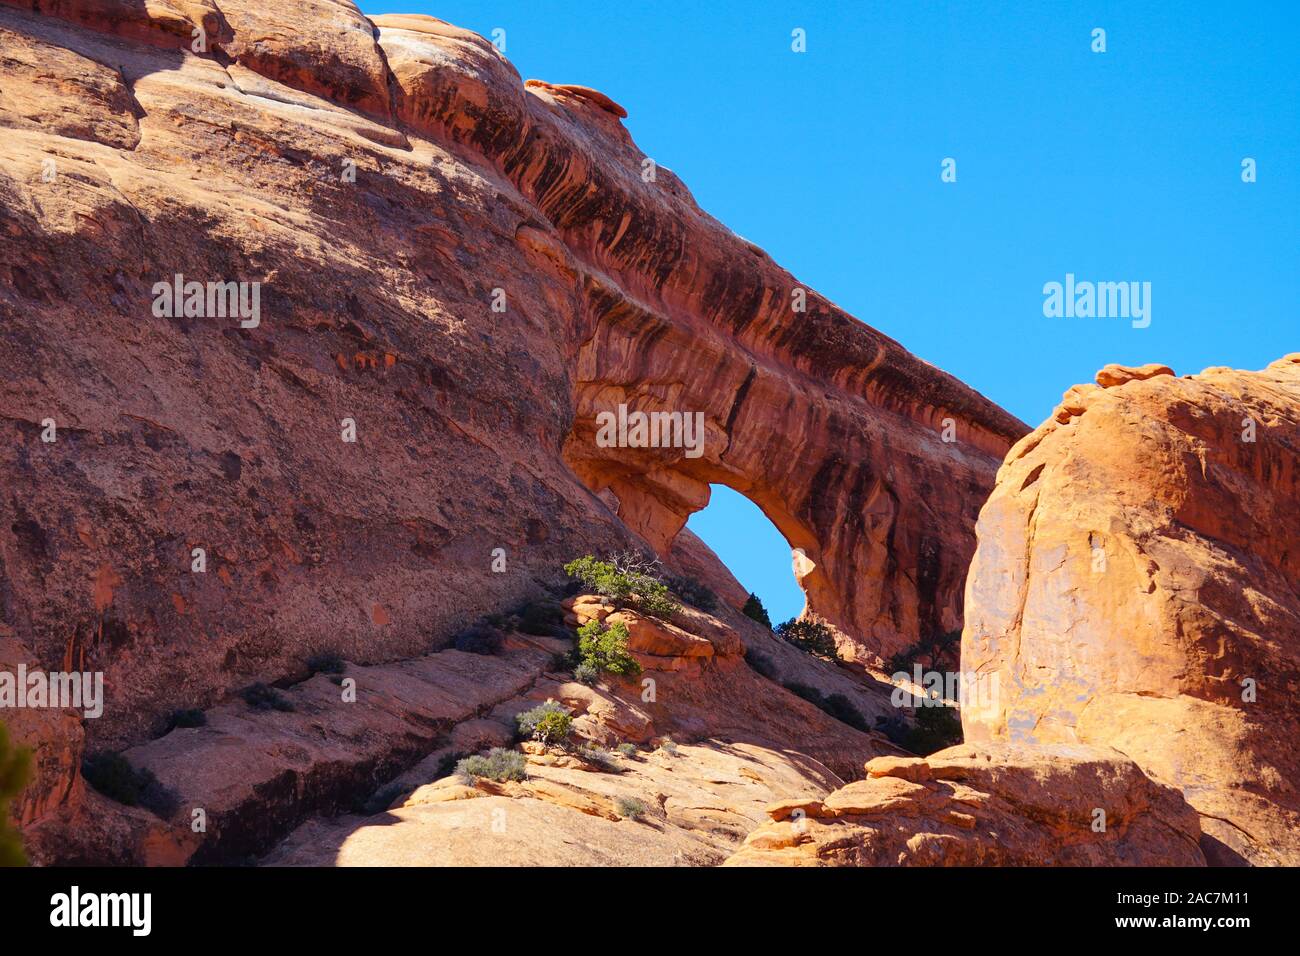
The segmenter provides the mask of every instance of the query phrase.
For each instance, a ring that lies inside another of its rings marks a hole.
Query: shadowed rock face
[[[170,710],[209,707],[251,681],[304,676],[307,657],[326,651],[365,665],[424,654],[470,620],[536,594],[573,555],[647,541],[665,554],[689,513],[707,501],[707,482],[726,482],[752,497],[808,557],[808,600],[862,649],[887,654],[957,624],[975,513],[1021,423],[808,290],[805,311],[794,311],[799,284],[761,252],[702,213],[674,175],[661,167],[651,182],[611,100],[583,87],[525,83],[483,39],[427,17],[363,18],[351,2],[4,0],[0,17],[0,627],[31,666],[104,671],[107,701],[99,721],[49,719],[48,760],[19,812],[41,814],[81,793],[69,776],[83,750],[137,744],[160,731]],[[705,415],[704,450],[599,448],[594,415],[621,404]],[[159,312],[157,283],[259,283],[259,317]],[[507,572],[492,572],[493,549],[506,550]],[[617,496],[617,517],[595,493]]]
[[[966,741],[1078,742],[1119,749],[1158,781],[1178,786],[1201,815],[1209,861],[1300,864],[1300,729],[1295,702],[1300,676],[1300,365],[1297,353],[1256,372],[1216,368],[1178,379],[1161,366],[1102,369],[1096,386],[1075,386],[1051,419],[1011,450],[978,523],[979,544],[967,587],[962,667],[978,673],[989,709],[962,714]]]

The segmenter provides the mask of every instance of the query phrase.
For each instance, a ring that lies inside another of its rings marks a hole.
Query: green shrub
[[[665,737],[660,741],[659,748],[672,757],[678,756],[678,745],[669,737]]]
[[[573,752],[580,759],[605,771],[617,772],[621,769],[610,752],[602,748],[589,744],[585,744]]]
[[[794,681],[789,681],[782,684],[785,689],[820,708],[824,706],[824,698],[822,694],[818,689],[802,683]]]
[[[887,660],[885,665],[888,673],[892,675],[901,672],[910,673],[913,665],[913,656],[911,650],[897,653]]]
[[[776,666],[768,656],[751,648],[747,648],[745,654],[745,662],[756,672],[769,680],[776,680],[778,676]]]
[[[876,729],[884,734],[891,742],[922,757],[962,742],[962,732],[959,715],[955,708],[945,706],[923,707],[914,710],[915,723],[910,723],[900,714],[876,718]]]
[[[564,566],[565,572],[580,581],[593,591],[607,597],[616,603],[629,603],[645,613],[656,617],[669,617],[680,608],[671,598],[668,588],[656,573],[659,569],[658,562],[628,552],[614,556],[608,561],[600,561],[589,555],[574,560]]]
[[[470,784],[476,779],[483,778],[499,782],[520,781],[526,778],[526,759],[522,753],[497,747],[491,749],[487,755],[475,755],[460,760],[456,766],[457,775]]]
[[[172,712],[168,721],[168,731],[178,728],[195,728],[205,726],[207,722],[206,714],[200,709],[182,709]]]
[[[520,739],[529,740],[537,740],[547,744],[558,744],[568,737],[571,730],[572,717],[566,707],[549,698],[546,702],[516,715],[516,722]]]
[[[712,590],[692,578],[680,577],[671,577],[666,581],[672,592],[694,607],[706,613],[710,613],[717,609],[718,601],[716,595]]]
[[[751,592],[742,609],[742,613],[771,630],[772,624],[768,613],[757,595]]]
[[[27,781],[30,762],[30,751],[10,746],[6,729],[0,724],[0,867],[17,867],[27,865],[20,836],[9,824],[9,803],[21,793]]]
[[[311,673],[340,674],[344,672],[346,665],[342,658],[335,654],[329,653],[316,654],[307,659],[307,666]]]
[[[915,664],[920,657],[928,655],[932,663],[938,663],[948,653],[958,653],[961,639],[961,629],[933,635],[921,641],[904,651],[894,655],[888,660],[887,665],[890,674],[901,672],[911,673]]]
[[[573,668],[574,679],[584,685],[591,686],[598,682],[600,671],[593,663],[582,662]]]
[[[636,820],[640,819],[646,813],[647,805],[642,801],[633,797],[619,796],[615,802],[615,809],[620,817]]]
[[[832,632],[826,623],[815,618],[806,618],[788,620],[777,627],[776,633],[789,643],[802,650],[813,655],[834,661],[839,659],[838,653]]]
[[[927,756],[935,752],[962,743],[963,735],[960,718],[956,709],[948,706],[921,706],[914,711],[915,725],[909,729],[903,747],[920,756]]]
[[[504,634],[496,628],[484,623],[480,623],[471,626],[455,636],[451,646],[455,649],[463,652],[487,656],[494,655],[500,651],[504,643]]]
[[[104,795],[124,805],[142,807],[165,819],[170,818],[179,806],[175,794],[163,787],[151,771],[145,768],[135,768],[121,753],[103,752],[84,758],[82,765],[82,777],[95,789]]]
[[[623,742],[617,745],[616,749],[622,756],[630,758],[636,756],[638,749],[635,744],[628,742]]]
[[[257,710],[275,710],[285,712],[292,712],[295,708],[292,702],[277,690],[263,683],[256,683],[242,690],[241,696],[248,705]]]
[[[853,704],[849,698],[842,694],[836,693],[825,697],[821,706],[824,712],[838,720],[862,732],[867,732],[869,728],[866,720]]]
[[[792,681],[782,684],[786,689],[813,704],[830,716],[865,733],[870,729],[866,720],[849,698],[839,693],[824,695],[819,689],[797,682]]]
[[[619,621],[607,626],[600,621],[590,620],[578,630],[578,648],[582,663],[594,668],[599,672],[606,672],[618,675],[635,675],[641,672],[640,664],[628,653],[627,645],[629,634],[626,625]]]
[[[433,779],[440,779],[450,774],[454,771],[460,760],[464,759],[468,755],[463,752],[452,751],[445,754],[439,759],[437,767],[434,772]]]

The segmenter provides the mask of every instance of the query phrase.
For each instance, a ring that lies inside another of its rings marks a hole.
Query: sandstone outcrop
[[[743,657],[745,642],[727,621],[753,622],[725,607],[720,617],[683,609],[675,626],[614,605],[607,617],[623,619],[649,653],[635,652],[647,664],[644,674],[583,685],[557,666],[557,659],[573,647],[569,639],[510,632],[497,653],[476,654],[450,649],[383,665],[331,664],[336,671],[210,707],[195,726],[179,726],[120,755],[133,772],[151,773],[162,799],[145,806],[125,806],[93,790],[76,772],[83,744],[78,715],[53,712],[64,730],[16,725],[42,737],[36,760],[47,805],[26,801],[19,814],[28,853],[35,863],[198,865],[242,863],[269,853],[272,860],[330,862],[340,836],[392,824],[382,809],[484,796],[524,801],[517,823],[547,825],[557,834],[582,834],[589,821],[568,819],[570,812],[619,821],[618,796],[654,807],[664,839],[651,840],[635,858],[662,864],[719,862],[759,820],[764,804],[782,796],[834,789],[869,757],[899,752],[885,738],[849,727],[750,669]],[[457,758],[493,747],[515,747],[516,715],[546,700],[562,703],[573,716],[574,742],[612,751],[598,761],[581,748],[551,752],[528,741],[529,777],[521,785],[465,787],[446,775]],[[589,834],[592,856],[567,852],[565,841],[536,841],[526,828],[512,838],[550,864],[603,861],[630,837],[625,829]],[[858,701],[882,702],[884,688],[842,674],[825,662],[809,659],[823,686],[851,685]],[[395,831],[378,845],[400,863],[432,835],[422,825]],[[468,839],[462,848],[449,847],[459,863],[500,863],[490,853],[503,849]],[[667,760],[678,749],[670,740],[701,749],[689,765]],[[630,743],[642,754],[625,760],[611,750]],[[731,782],[737,774],[751,791],[737,798]],[[50,710],[20,712],[48,722]],[[608,786],[607,775],[629,770]],[[658,759],[644,756],[660,744]],[[414,823],[429,823],[421,810]]]
[[[982,746],[1004,741],[1044,743],[1073,742],[1121,750],[1155,780],[1178,787],[1201,816],[1205,856],[1213,863],[1300,864],[1300,537],[1300,353],[1255,372],[1218,368],[1179,378],[1162,366],[1103,368],[1096,386],[1073,389],[1055,415],[1011,450],[978,522],[979,545],[968,580],[961,663],[996,707],[962,716],[966,741]]]
[[[648,866],[715,865],[726,859],[764,816],[764,807],[774,801],[822,797],[841,783],[827,768],[795,754],[747,744],[732,745],[706,739],[695,744],[644,750],[632,756],[619,756],[606,772],[530,762],[525,782],[466,786],[450,776],[420,788],[383,813],[369,817],[350,816],[315,820],[303,825],[263,860],[264,865],[361,866],[483,865]]]
[[[1174,788],[1152,782],[1123,754],[1072,744],[1034,745],[1001,743],[949,748],[925,758],[879,758],[866,763],[867,778],[842,787],[820,799],[777,802],[768,808],[769,821],[752,832],[726,866],[871,866],[1080,865],[1095,866],[1204,865],[1197,815]]]
[[[664,555],[713,482],[729,483],[756,501],[809,559],[809,607],[843,629],[847,650],[886,655],[958,624],[975,514],[1022,423],[832,305],[701,211],[668,168],[649,179],[612,98],[576,85],[525,83],[483,38],[428,17],[363,17],[352,2],[3,0],[0,6],[0,294],[0,619],[34,665],[102,671],[107,695],[104,717],[83,723],[84,751],[127,748],[157,736],[173,710],[219,706],[243,685],[301,678],[307,658],[327,652],[364,666],[428,655],[469,622],[538,595],[573,556],[647,542]],[[598,447],[594,415],[619,405],[705,415],[703,451]],[[76,802],[77,730],[30,727],[25,742],[51,748],[23,813]],[[168,316],[158,284],[207,290]]]

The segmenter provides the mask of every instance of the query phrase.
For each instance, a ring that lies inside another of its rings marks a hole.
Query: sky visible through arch
[[[1170,364],[1179,375],[1218,365],[1256,369],[1300,346],[1300,3],[1100,3],[646,2],[363,2],[364,13],[426,13],[486,35],[504,28],[507,55],[524,77],[593,86],[628,108],[627,127],[644,153],[680,175],[705,210],[768,252],[802,282],[1035,426],[1047,417],[1063,391],[1109,362]],[[689,522],[780,621],[801,609],[786,544],[757,509],[727,489],[715,489],[714,504]],[[1151,325],[1140,329],[1124,318],[1047,318],[1043,286],[1070,274],[1082,281],[1151,283]],[[806,30],[807,52],[791,52],[793,29]],[[956,162],[956,182],[941,181],[941,163]],[[1241,181],[1245,158],[1254,159],[1257,181]],[[1095,28],[1105,29],[1106,52],[1093,52]]]

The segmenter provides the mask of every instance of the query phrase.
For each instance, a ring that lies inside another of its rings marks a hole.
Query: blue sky
[[[627,127],[645,153],[681,176],[703,207],[834,302],[1034,425],[1046,417],[1064,390],[1109,362],[1170,364],[1180,375],[1218,364],[1257,369],[1300,345],[1300,3],[867,3],[409,2],[360,4],[366,13],[426,13],[484,34],[505,28],[508,55],[524,77],[594,86],[628,108]],[[775,621],[797,614],[803,601],[791,577],[788,546],[754,507],[735,493],[721,494],[689,523],[769,606]],[[1137,330],[1125,319],[1044,318],[1043,286],[1069,272],[1081,280],[1151,282],[1151,325]],[[956,159],[957,182],[941,183],[941,161]],[[807,53],[791,52],[791,30],[806,30]],[[1093,28],[1106,30],[1106,53],[1091,52]],[[1241,182],[1244,157],[1257,163],[1257,182]]]

